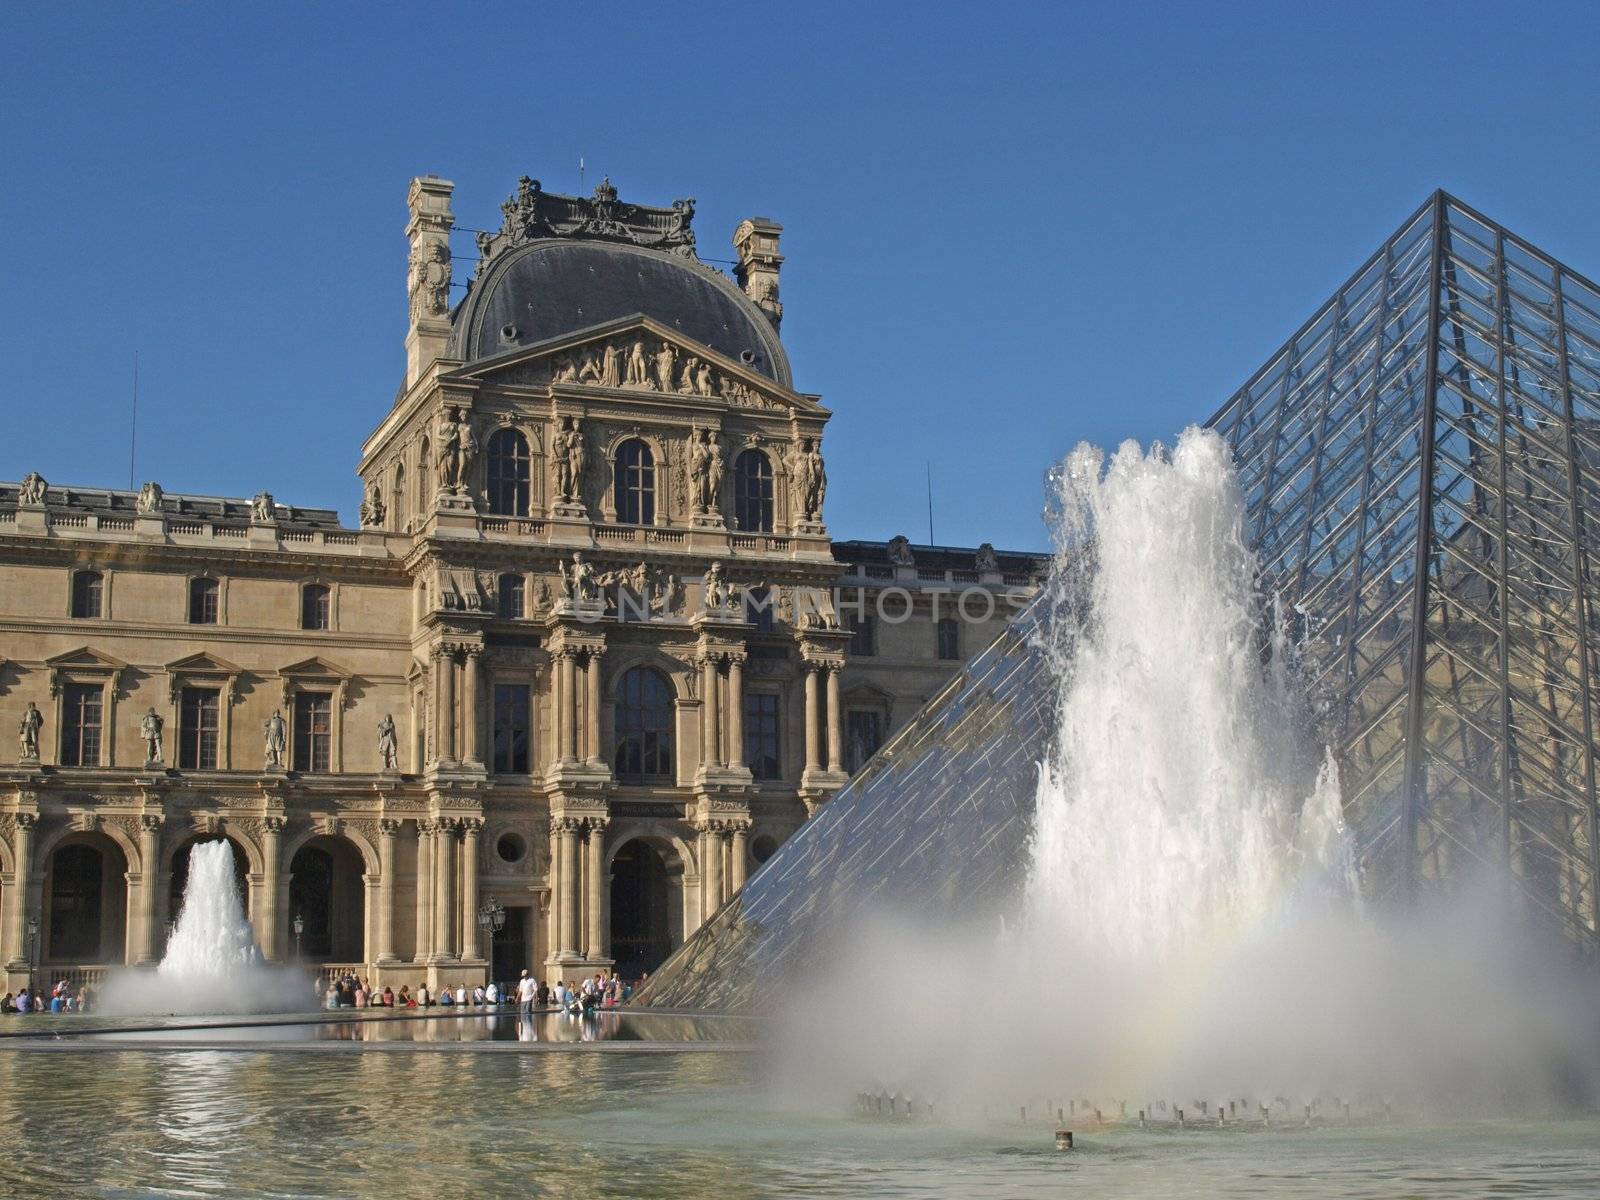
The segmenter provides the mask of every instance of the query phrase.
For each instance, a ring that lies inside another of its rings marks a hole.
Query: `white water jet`
[[[163,958],[154,971],[136,970],[116,972],[108,982],[103,1008],[115,1014],[223,1014],[290,1011],[314,1007],[310,983],[301,971],[263,964],[240,899],[232,845],[224,840],[197,843],[190,849],[187,881],[179,914]]]

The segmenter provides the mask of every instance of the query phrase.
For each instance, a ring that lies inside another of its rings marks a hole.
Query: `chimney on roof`
[[[407,198],[409,217],[405,232],[409,243],[407,283],[409,299],[409,322],[405,345],[407,357],[406,387],[410,388],[445,351],[451,330],[449,315],[452,274],[449,239],[453,218],[450,205],[454,184],[431,174],[411,180]]]
[[[738,259],[735,271],[737,280],[744,291],[766,315],[776,332],[781,324],[783,307],[779,297],[779,274],[784,257],[778,252],[782,226],[768,218],[756,217],[742,221],[732,236]]]

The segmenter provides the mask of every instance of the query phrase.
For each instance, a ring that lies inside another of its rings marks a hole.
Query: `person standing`
[[[520,1015],[524,1017],[531,1017],[539,987],[532,978],[527,970],[523,970],[517,986],[516,998],[519,1006]]]

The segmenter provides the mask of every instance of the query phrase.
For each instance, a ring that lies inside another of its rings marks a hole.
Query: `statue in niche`
[[[627,362],[626,387],[649,387],[648,368],[643,339],[635,339],[629,350]]]
[[[711,397],[715,394],[713,384],[713,373],[711,365],[707,362],[701,361],[695,373],[694,384],[694,393],[703,397]]]
[[[438,431],[438,445],[437,458],[441,489],[455,494],[465,494],[470,471],[478,449],[477,439],[469,422],[465,421],[460,407],[451,407],[441,419]]]
[[[582,356],[576,379],[580,383],[599,383],[601,379],[601,371],[598,359],[592,350],[585,350]]]
[[[251,501],[251,518],[254,523],[270,523],[276,520],[276,505],[273,497],[270,492],[263,491],[258,493]]]
[[[364,527],[372,527],[381,525],[385,518],[386,512],[380,485],[374,481],[368,485],[366,496],[359,508],[359,522]]]
[[[141,515],[152,515],[159,514],[162,508],[163,490],[159,484],[152,480],[143,484],[136,500],[136,512]]]
[[[599,382],[601,386],[616,388],[621,385],[622,374],[621,351],[615,343],[607,343],[602,352],[602,364]]]
[[[268,769],[283,768],[286,743],[286,724],[280,710],[275,710],[271,717],[264,724],[265,737],[264,754],[264,766]]]
[[[689,470],[694,496],[693,501],[694,513],[704,513],[710,510],[710,480],[712,468],[712,450],[708,443],[709,431],[698,428],[694,434],[689,453]]]
[[[146,745],[146,765],[159,765],[163,762],[162,736],[164,721],[155,708],[151,706],[140,720],[141,735]]]
[[[558,502],[577,503],[587,459],[584,437],[577,417],[570,416],[562,419],[562,426],[554,438],[551,451],[555,485]]]
[[[440,239],[417,243],[412,250],[409,265],[408,279],[411,319],[415,322],[423,319],[447,315],[451,272],[451,262],[448,244]]]
[[[710,445],[707,512],[715,513],[720,511],[724,471],[724,455],[719,437],[712,435],[708,437]]]
[[[672,393],[676,359],[676,351],[670,343],[662,342],[655,356],[657,390],[667,393]]]
[[[995,550],[992,544],[986,542],[981,544],[977,551],[976,558],[976,567],[980,572],[989,573],[996,573],[1000,571],[999,561]]]
[[[694,375],[700,361],[695,355],[688,355],[685,360],[677,393],[686,395],[692,394],[694,389]]]
[[[378,726],[378,751],[382,771],[398,771],[398,749],[396,728],[391,715],[387,713]]]
[[[43,717],[35,704],[30,701],[21,719],[19,727],[20,759],[25,762],[36,762],[39,758],[40,731],[43,724]]]
[[[19,503],[27,505],[41,505],[45,503],[48,491],[48,485],[45,479],[37,472],[29,472],[20,482],[18,497]]]

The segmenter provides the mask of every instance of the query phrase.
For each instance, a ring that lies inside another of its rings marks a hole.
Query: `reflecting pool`
[[[1056,1152],[1050,1124],[1003,1121],[958,1128],[933,1120],[880,1119],[849,1112],[798,1111],[777,1098],[760,1055],[666,1049],[662,1052],[384,1053],[356,1046],[348,1053],[120,1048],[101,1042],[97,1053],[57,1053],[0,1045],[0,1122],[7,1132],[7,1153],[0,1157],[0,1195],[228,1197],[486,1195],[618,1197],[939,1196],[978,1198],[1025,1195],[1305,1197],[1474,1197],[1492,1194],[1588,1198],[1600,1193],[1600,1121],[1592,1117],[1451,1124],[1224,1130],[1079,1129],[1075,1151]]]

